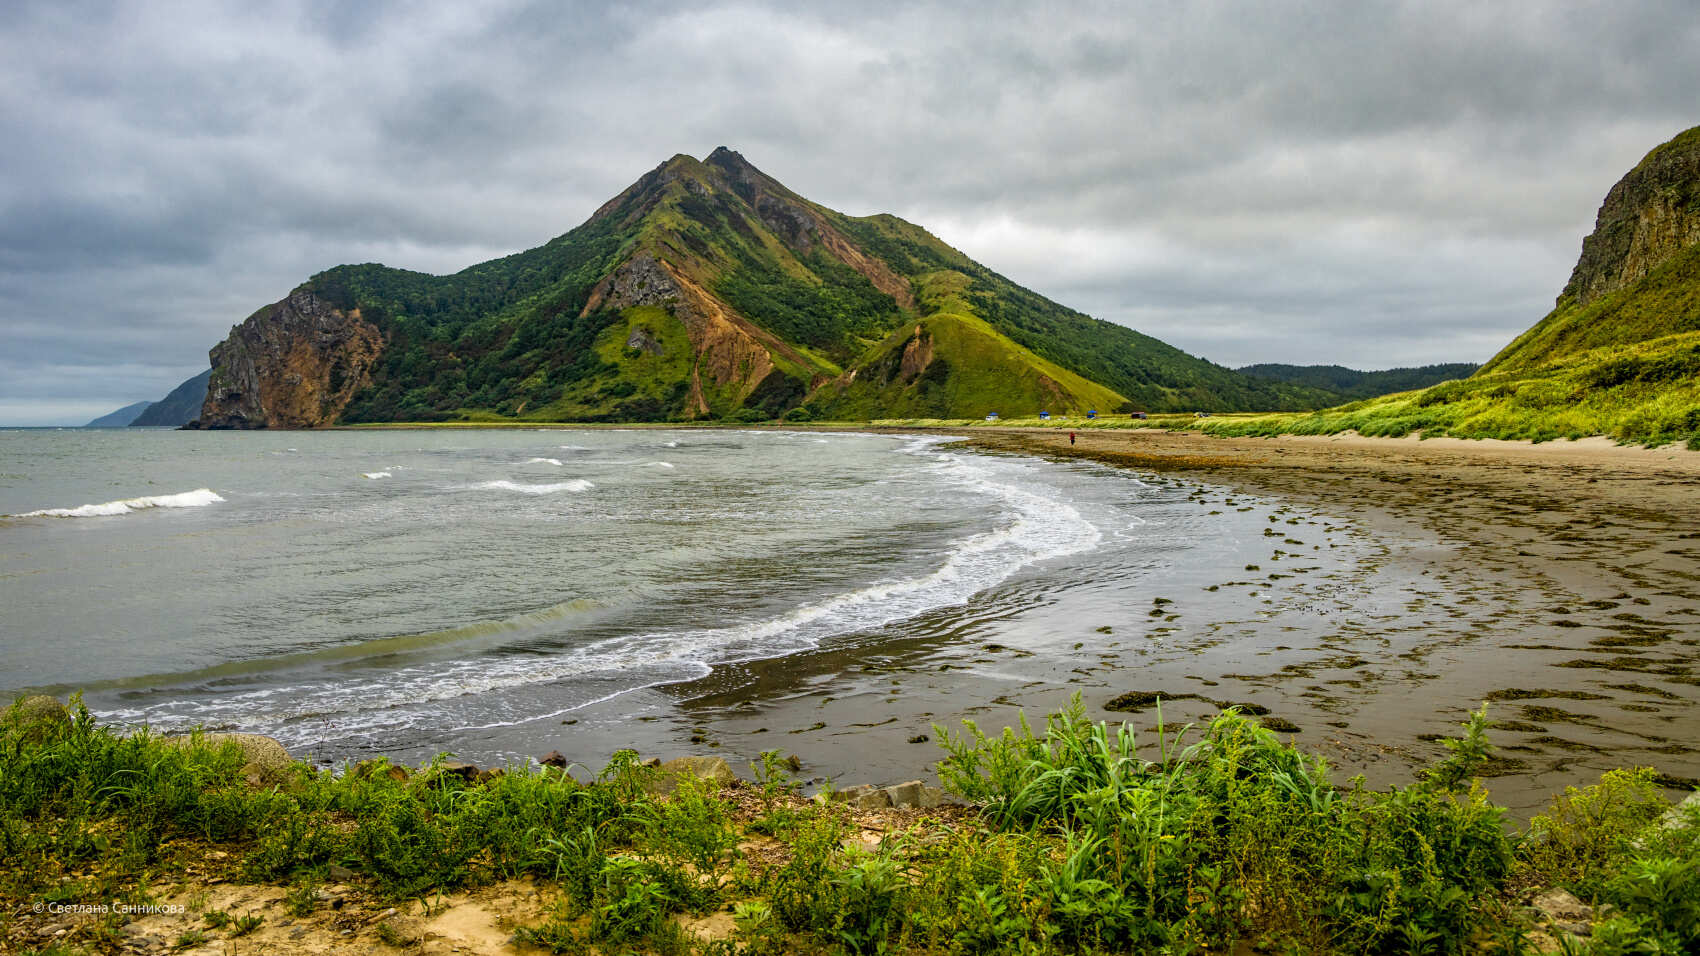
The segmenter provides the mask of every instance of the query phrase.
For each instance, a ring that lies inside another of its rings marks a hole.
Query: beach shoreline
[[[969,718],[989,732],[1056,711],[1078,692],[1094,720],[1129,721],[1153,744],[1160,714],[1166,728],[1200,723],[1229,703],[1267,709],[1269,723],[1330,760],[1339,779],[1362,773],[1371,786],[1401,785],[1445,753],[1440,744],[1482,700],[1489,700],[1501,754],[1488,783],[1496,799],[1527,819],[1555,792],[1617,766],[1653,766],[1674,789],[1700,777],[1700,652],[1700,452],[1623,447],[1604,439],[1542,443],[1314,436],[1227,438],[1158,428],[1066,428],[801,425],[797,430],[944,436],[976,454],[1020,456],[1036,478],[1053,462],[1129,483],[1126,502],[1137,502],[1159,540],[1185,526],[1200,536],[1186,547],[1216,553],[1188,575],[1162,570],[1096,572],[1090,559],[1071,566],[1063,587],[1083,573],[1100,595],[1058,616],[1041,590],[974,616],[997,626],[929,616],[842,637],[781,657],[718,665],[702,677],[644,687],[578,709],[458,741],[425,737],[399,748],[380,746],[352,754],[415,761],[441,749],[487,765],[527,761],[556,749],[589,768],[627,747],[649,756],[721,755],[741,771],[771,749],[802,759],[802,778],[817,786],[932,780],[940,735]],[[351,754],[296,742],[296,755],[331,767]]]
[[[1074,651],[1045,656],[938,635],[841,642],[782,658],[719,666],[704,678],[646,689],[576,712],[568,726],[537,732],[586,765],[626,746],[665,758],[695,753],[723,755],[739,769],[767,749],[799,755],[813,784],[890,783],[933,776],[939,734],[968,717],[988,732],[1057,710],[1079,692],[1094,719],[1131,722],[1154,742],[1158,708],[1111,709],[1122,694],[1162,695],[1161,719],[1171,728],[1208,719],[1222,703],[1261,705],[1306,748],[1327,755],[1339,778],[1362,773],[1371,786],[1402,785],[1445,753],[1439,743],[1486,699],[1501,756],[1486,782],[1495,799],[1526,820],[1564,786],[1586,784],[1616,766],[1652,766],[1676,794],[1700,775],[1700,603],[1700,452],[1620,446],[1606,439],[1542,443],[1315,435],[1236,439],[1158,429],[1078,429],[1071,444],[1068,428],[845,426],[844,431],[950,435],[977,452],[1092,463],[1194,489],[1200,500],[1241,495],[1302,508],[1316,534],[1326,525],[1370,550],[1350,580],[1320,581],[1275,563],[1186,599],[1165,584],[1157,590],[1187,604],[1158,654],[1084,631]],[[1333,615],[1279,627],[1211,607],[1217,587],[1257,587],[1272,617],[1284,607],[1333,604]],[[1150,583],[1129,587],[1129,602],[1150,602]],[[1339,593],[1349,593],[1362,612],[1341,611]]]
[[[1169,727],[1205,720],[1219,703],[1255,699],[1298,727],[1294,740],[1329,757],[1339,778],[1362,773],[1373,787],[1403,784],[1445,753],[1440,744],[1477,705],[1488,700],[1501,756],[1486,783],[1496,799],[1527,819],[1565,786],[1586,784],[1616,766],[1652,766],[1676,794],[1700,776],[1700,633],[1700,467],[1700,454],[1674,449],[1627,448],[1606,442],[1547,443],[1355,438],[1232,439],[1156,430],[1079,431],[1072,446],[1066,429],[943,430],[976,451],[1102,463],[1117,469],[1296,504],[1354,529],[1377,549],[1356,586],[1381,608],[1328,630],[1247,648],[1242,658],[1217,646],[1189,667],[1184,652],[1164,665],[1151,665],[1088,646],[1022,685],[986,676],[994,655],[915,641],[872,648],[826,648],[785,659],[735,665],[697,681],[651,690],[678,712],[655,726],[625,724],[636,740],[601,742],[672,756],[683,733],[732,757],[775,747],[802,755],[812,780],[886,783],[926,776],[938,757],[936,723],[951,731],[964,716],[990,731],[1058,709],[1079,691],[1095,719],[1132,722],[1153,741],[1157,710],[1116,711],[1105,706],[1125,692],[1162,694]],[[1274,601],[1309,601],[1298,577],[1270,588]],[[1176,626],[1221,627],[1205,615]]]

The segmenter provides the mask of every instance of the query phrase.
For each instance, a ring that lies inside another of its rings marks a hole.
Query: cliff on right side
[[[1442,436],[1540,441],[1606,436],[1623,443],[1654,447],[1681,444],[1700,452],[1700,126],[1655,148],[1608,192],[1578,262],[1553,310],[1472,375],[1423,388],[1298,415],[1270,415],[1208,423],[1203,429],[1217,435],[1329,434],[1353,430],[1368,436]]]
[[[1499,372],[1570,362],[1594,349],[1634,346],[1670,336],[1700,331],[1700,127],[1695,127],[1653,150],[1609,191],[1597,215],[1595,229],[1584,241],[1581,256],[1552,312],[1499,353],[1478,374],[1487,377]]]

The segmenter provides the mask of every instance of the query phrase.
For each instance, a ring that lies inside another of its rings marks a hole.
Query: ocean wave
[[[562,450],[575,451],[587,451],[592,449],[587,446],[582,446],[566,444],[567,445],[559,445],[558,448]]]
[[[392,477],[392,473],[387,470],[374,472],[362,473],[362,477],[369,479],[380,479]]]
[[[675,468],[674,464],[664,461],[652,461],[645,463],[643,467],[661,468],[670,470]]]
[[[534,457],[527,460],[525,464],[547,464],[559,467],[563,465],[560,459],[545,457]]]
[[[489,481],[472,486],[476,489],[509,491],[526,494],[541,495],[565,491],[578,492],[588,491],[596,486],[586,479],[570,479],[565,481],[546,483],[527,483],[504,480]]]
[[[223,662],[189,671],[159,673],[53,688],[55,692],[150,689],[163,685],[185,685],[270,673],[316,665],[343,665],[355,661],[429,650],[480,638],[538,631],[564,620],[598,610],[606,605],[593,599],[577,598],[507,617],[470,623],[437,631],[376,638],[274,656]],[[115,720],[139,721],[149,714],[149,709],[115,710]]]
[[[575,700],[568,709],[649,687],[702,677],[718,665],[781,657],[807,651],[837,636],[875,630],[969,602],[1032,564],[1098,547],[1102,532],[1065,499],[1048,496],[1003,463],[937,451],[936,440],[922,439],[902,450],[931,459],[929,466],[959,492],[980,496],[999,519],[998,526],[958,539],[931,570],[869,582],[774,616],[729,626],[645,631],[605,638],[545,657],[533,655],[469,658],[398,667],[363,679],[310,681],[295,686],[252,691],[210,701],[168,703],[125,716],[147,720],[157,726],[199,721],[266,732],[283,739],[299,732],[303,744],[323,739],[327,731],[345,737],[389,734],[424,721],[467,721],[466,727],[491,727],[490,695],[567,680],[596,690],[592,699]],[[515,713],[513,724],[538,719],[537,712]]]
[[[226,500],[206,487],[192,491],[162,496],[148,496],[118,500],[95,504],[86,504],[73,508],[44,509],[20,514],[12,517],[62,517],[69,518],[117,516],[152,508],[173,508],[202,507]]]

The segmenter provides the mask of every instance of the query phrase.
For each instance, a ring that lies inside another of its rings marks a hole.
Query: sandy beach
[[[843,647],[723,669],[703,680],[651,691],[663,716],[634,720],[590,712],[570,732],[579,748],[634,746],[646,753],[721,752],[734,760],[773,748],[802,756],[808,778],[845,784],[927,778],[939,752],[932,724],[969,717],[991,732],[1026,716],[1037,721],[1079,692],[1093,716],[1155,730],[1158,710],[1143,701],[1160,694],[1168,728],[1215,713],[1218,704],[1248,702],[1267,708],[1303,747],[1326,754],[1342,779],[1361,772],[1372,787],[1408,782],[1416,769],[1437,759],[1469,710],[1488,700],[1500,751],[1489,784],[1494,799],[1527,817],[1566,785],[1587,783],[1614,766],[1653,766],[1678,793],[1700,775],[1700,453],[1619,447],[1603,440],[1546,444],[1320,437],[1228,439],[1153,430],[1082,431],[1072,447],[1065,430],[976,431],[965,441],[983,451],[1092,461],[1186,486],[1202,503],[1243,508],[1236,495],[1284,500],[1303,511],[1270,540],[1275,563],[1174,599],[1179,603],[1159,648],[1134,651],[1079,621],[1057,621],[1056,628],[1082,634],[1072,654],[1033,656],[951,635],[926,634],[872,648]],[[1309,576],[1301,554],[1351,540],[1370,554],[1348,574]],[[1257,595],[1264,609],[1253,615],[1212,613],[1219,587]]]

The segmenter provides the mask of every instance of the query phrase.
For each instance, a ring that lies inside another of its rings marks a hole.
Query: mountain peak
[[[723,145],[715,148],[705,159],[705,163],[721,166],[726,168],[735,167],[744,167],[755,168],[737,151]]]
[[[897,217],[852,218],[795,194],[726,145],[699,159],[680,153],[651,168],[578,228],[537,248],[438,277],[371,265],[338,267],[317,275],[282,301],[253,313],[215,350],[200,421],[204,427],[315,427],[337,421],[444,420],[475,413],[554,421],[752,420],[774,418],[981,418],[990,412],[1111,410],[1122,407],[1221,409],[1278,403],[1307,390],[1240,377],[1120,326],[1099,322],[1028,292]]]
[[[698,168],[702,165],[696,158],[684,153],[677,153],[659,166],[657,170],[668,170],[672,171],[691,170]]]
[[[781,184],[757,168],[738,152],[727,147],[719,146],[703,161],[706,165],[718,170],[733,184],[742,184],[746,187],[759,187],[765,191],[779,191],[788,192]]]

